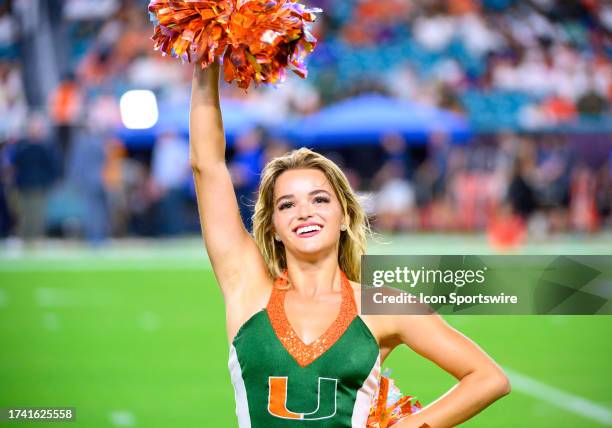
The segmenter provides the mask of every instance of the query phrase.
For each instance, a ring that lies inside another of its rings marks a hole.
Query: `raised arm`
[[[268,277],[263,258],[254,241],[243,225],[229,172],[225,160],[225,141],[219,97],[219,65],[215,63],[203,71],[199,66],[195,66],[192,84],[190,115],[190,159],[194,177],[200,222],[205,245],[216,277],[225,296],[239,290],[244,285]]]

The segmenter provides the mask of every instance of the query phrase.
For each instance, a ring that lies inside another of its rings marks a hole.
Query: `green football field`
[[[137,241],[118,243],[94,250],[68,243],[49,243],[39,250],[24,252],[4,250],[0,255],[0,407],[77,407],[77,422],[66,426],[89,427],[236,427],[233,394],[227,369],[228,346],[225,333],[223,302],[199,239],[170,241]],[[470,427],[612,427],[612,316],[451,316],[445,317],[450,324],[474,340],[509,373],[514,391],[463,426]],[[396,350],[386,362],[402,391],[416,395],[425,405],[455,385],[456,380],[406,347]],[[484,237],[414,235],[384,238],[388,243],[372,243],[369,254],[485,254],[491,252]],[[564,238],[527,246],[520,251],[526,254],[611,254],[611,236],[596,239]],[[0,426],[37,426],[41,425],[0,422]]]

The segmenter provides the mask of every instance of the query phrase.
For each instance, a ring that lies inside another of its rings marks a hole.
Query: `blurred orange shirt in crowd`
[[[461,15],[478,12],[480,8],[480,4],[473,0],[448,0],[447,5],[449,12],[454,15]]]
[[[394,20],[406,19],[410,11],[411,3],[404,0],[380,0],[376,1],[370,0],[360,2],[356,9],[355,13],[356,19]]]
[[[341,29],[344,40],[353,45],[372,45],[376,43],[376,31],[372,31],[372,28],[379,24],[391,23],[407,19],[409,15],[411,7],[411,2],[404,0],[365,0],[358,4],[354,13],[353,20],[345,25],[342,31]]]
[[[543,108],[547,115],[552,118],[557,122],[564,122],[569,121],[576,117],[577,113],[575,105],[569,100],[559,96],[555,96],[545,101],[543,105]]]
[[[77,83],[72,81],[66,81],[60,83],[50,97],[50,106],[49,106],[51,117],[55,124],[60,125],[68,125],[76,123],[81,107],[81,94]]]
[[[106,157],[102,172],[103,181],[107,190],[112,191],[119,190],[123,184],[123,165],[124,161],[127,156],[127,151],[121,140],[113,138],[105,142],[105,153]]]

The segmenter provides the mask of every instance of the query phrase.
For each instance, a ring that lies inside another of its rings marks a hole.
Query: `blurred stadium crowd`
[[[539,237],[568,232],[594,233],[612,226],[612,124],[610,120],[612,93],[612,3],[595,0],[342,0],[312,0],[308,3],[325,9],[314,29],[320,42],[309,63],[310,77],[303,81],[293,76],[280,88],[260,88],[247,93],[224,84],[223,99],[237,99],[264,114],[267,125],[319,111],[323,107],[360,94],[372,92],[457,112],[467,116],[473,133],[468,144],[457,144],[444,132],[433,132],[423,141],[415,141],[391,131],[370,145],[353,148],[328,146],[320,150],[340,164],[355,188],[368,197],[365,202],[377,229],[387,231],[490,231],[502,237],[526,230]],[[123,127],[119,99],[129,89],[150,89],[159,100],[186,100],[189,96],[191,69],[152,50],[152,28],[144,0],[0,0],[0,236],[31,240],[44,235],[83,237],[96,244],[111,236],[166,236],[199,231],[186,136],[169,127],[162,129],[150,145],[132,145],[114,130]],[[227,157],[247,225],[260,170],[266,161],[291,149],[295,143],[278,137],[265,125],[242,132],[232,143]]]

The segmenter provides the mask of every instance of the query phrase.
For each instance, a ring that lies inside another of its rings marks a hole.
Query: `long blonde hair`
[[[338,262],[341,269],[350,280],[360,282],[361,257],[365,252],[367,235],[371,232],[368,219],[345,175],[335,163],[322,155],[306,148],[300,148],[270,161],[263,170],[253,217],[253,233],[255,241],[263,256],[269,272],[273,278],[281,277],[287,266],[285,249],[282,243],[274,239],[273,217],[274,207],[274,189],[277,178],[285,171],[293,169],[317,169],[323,172],[334,190],[339,201],[344,215],[348,219],[347,230],[341,233],[339,247]]]

